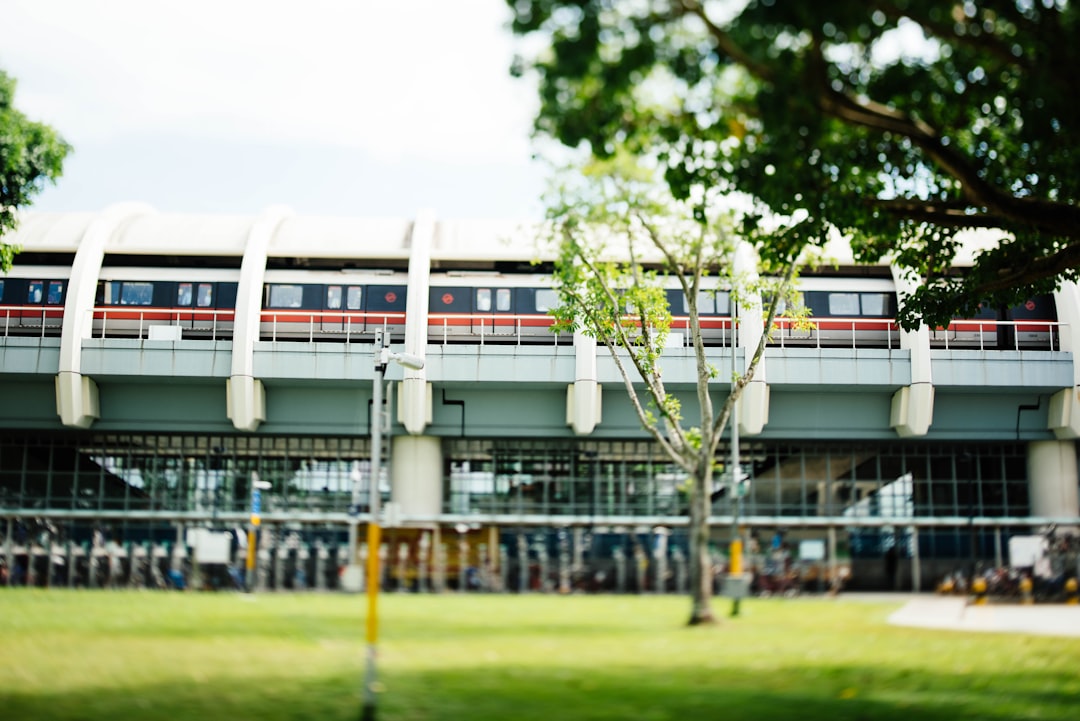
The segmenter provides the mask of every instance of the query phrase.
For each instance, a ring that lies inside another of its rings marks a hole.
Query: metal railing
[[[334,342],[357,342],[370,340],[375,329],[405,328],[405,312],[265,310],[260,312],[260,337],[271,341]],[[130,306],[111,306],[91,308],[91,338],[121,337],[150,338],[150,327],[163,325],[179,327],[182,339],[229,340],[233,334],[235,310],[146,308]],[[560,345],[570,335],[550,332],[555,319],[545,314],[482,315],[433,313],[428,316],[427,342],[440,345],[461,344],[511,343],[518,345]],[[1060,350],[1064,322],[1041,320],[954,320],[946,327],[929,330],[932,349],[993,351],[998,350]],[[774,319],[770,346],[782,348],[900,348],[900,328],[894,320],[861,318]],[[0,337],[60,337],[63,323],[63,307],[0,306]],[[738,318],[706,318],[702,333],[707,346],[730,347],[736,336]],[[687,317],[674,317],[670,335],[679,337],[668,345],[687,348],[692,344]]]
[[[954,320],[945,328],[931,329],[930,334],[930,345],[934,348],[943,348],[947,350],[967,349],[976,350],[1002,350],[1002,336],[1011,336],[1010,350],[1060,350],[1061,329],[1067,324],[1056,321],[1030,320],[1010,321],[988,320]]]
[[[511,341],[519,345],[524,343],[537,345],[544,344],[558,345],[561,334],[551,332],[550,328],[555,322],[551,316],[544,314],[508,314],[495,316],[491,315],[461,314],[428,314],[428,341],[446,345],[458,341],[468,341],[475,340],[482,346],[489,340],[500,342]]]
[[[198,309],[184,310],[145,308],[126,306],[109,306],[91,308],[92,326],[91,337],[101,338],[112,337],[124,337],[149,338],[151,326],[171,326],[180,328],[182,334],[204,336],[208,334],[212,341],[232,338],[232,326],[235,310]]]
[[[32,336],[43,338],[48,337],[58,337],[62,329],[63,317],[63,306],[32,307],[22,306],[0,306],[0,313],[3,317],[3,338],[11,335]]]

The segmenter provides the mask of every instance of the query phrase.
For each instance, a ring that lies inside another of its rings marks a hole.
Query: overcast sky
[[[514,45],[503,0],[4,0],[0,67],[17,79],[16,106],[31,118],[51,124],[74,146],[59,183],[38,195],[35,210],[99,210],[114,202],[138,200],[168,212],[256,213],[268,205],[286,204],[300,214],[410,216],[427,207],[441,217],[529,218],[538,216],[545,169],[533,160],[529,130],[537,103],[533,87],[508,75]]]

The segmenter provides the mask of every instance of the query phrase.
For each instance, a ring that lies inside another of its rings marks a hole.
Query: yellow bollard
[[[1033,584],[1030,577],[1024,576],[1019,583],[1019,588],[1021,595],[1021,603],[1025,605],[1033,604],[1033,597],[1032,592]]]
[[[1078,598],[1078,583],[1077,578],[1073,577],[1066,580],[1064,587],[1066,598],[1065,603],[1069,605],[1077,605],[1080,601]]]
[[[979,577],[974,579],[972,583],[972,589],[974,593],[974,605],[985,605],[987,602],[987,581],[983,578]]]
[[[736,539],[731,542],[730,549],[730,566],[729,571],[731,575],[738,575],[742,573],[742,540]]]

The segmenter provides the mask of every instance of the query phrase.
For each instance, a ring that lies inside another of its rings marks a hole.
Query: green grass
[[[684,628],[689,601],[675,597],[422,596],[385,594],[380,597],[379,673],[386,690],[379,697],[379,720],[572,720],[825,719],[834,720],[1075,719],[1080,698],[1080,645],[1074,640],[1007,634],[977,634],[890,627],[885,620],[898,604],[826,599],[744,600],[742,617],[708,628]],[[352,720],[358,717],[364,654],[364,596],[199,594],[1,589],[0,594],[0,718],[12,721],[81,720]]]

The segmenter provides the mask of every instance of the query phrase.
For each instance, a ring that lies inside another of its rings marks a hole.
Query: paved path
[[[905,605],[888,618],[889,623],[896,625],[964,631],[1027,633],[1037,635],[1080,637],[1080,605],[1041,604],[1037,605],[1005,605],[991,604],[982,606],[970,605],[962,598],[931,596],[917,596],[909,599]]]

